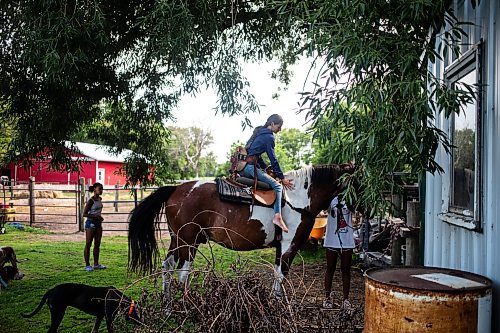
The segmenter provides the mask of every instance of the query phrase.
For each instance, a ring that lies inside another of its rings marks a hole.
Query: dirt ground
[[[296,265],[292,267],[287,277],[288,283],[288,290],[295,294],[295,299],[301,300],[304,310],[302,311],[303,321],[302,328],[308,332],[361,332],[364,320],[364,302],[365,290],[363,272],[354,266],[351,270],[351,286],[349,296],[353,309],[348,313],[340,309],[340,305],[342,300],[342,288],[341,273],[338,266],[334,276],[332,289],[334,305],[333,309],[325,309],[321,306],[325,298],[324,293],[324,276],[326,269],[326,262],[321,263],[305,265]],[[272,276],[267,275],[261,275],[261,279],[269,279],[268,283],[271,283]]]

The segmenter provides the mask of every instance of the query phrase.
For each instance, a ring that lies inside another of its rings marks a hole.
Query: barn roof
[[[132,150],[124,149],[120,154],[113,153],[113,147],[88,143],[78,142],[74,142],[73,146],[78,152],[90,158],[94,159],[98,161],[115,162],[124,162],[125,158],[132,154]],[[66,140],[66,146],[71,149],[72,143]]]

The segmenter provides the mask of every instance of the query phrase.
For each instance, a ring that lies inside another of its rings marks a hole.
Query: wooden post
[[[415,236],[409,237],[406,238],[406,256],[405,265],[419,265],[419,238],[417,233]],[[410,202],[410,200],[407,204],[407,209],[406,214],[407,218],[406,223],[408,227],[413,228],[420,228],[420,221],[419,217],[420,209],[420,203],[416,201]]]
[[[401,218],[402,216],[402,196],[399,194],[394,194],[392,195],[391,196],[391,201],[394,206],[394,217]]]
[[[28,189],[29,193],[28,204],[29,202],[30,219],[29,217],[30,227],[35,221],[35,202],[34,185],[35,179],[32,175],[31,177],[30,175],[29,180]]]
[[[118,180],[115,186],[115,199],[114,204],[115,212],[118,212],[118,207],[119,195],[120,181]]]
[[[13,200],[14,195],[13,194],[14,179],[11,179],[9,186],[10,194],[10,200]]]
[[[135,187],[134,186],[133,191],[134,199],[135,207],[136,209],[138,204],[137,197],[137,187]]]
[[[392,236],[391,234],[391,237],[395,237],[393,240],[392,244],[391,255],[391,266],[401,266],[402,264],[401,251],[401,247],[403,243],[403,239],[398,235]]]
[[[141,185],[140,192],[140,200],[142,201],[144,198],[144,189]]]
[[[93,195],[89,192],[91,191],[85,191],[86,193],[86,199],[89,200],[89,198]],[[89,187],[93,185],[92,180],[92,178],[89,178],[88,181],[88,187],[91,188]]]
[[[79,203],[78,220],[79,231],[82,232],[84,231],[84,218],[83,213],[85,205],[85,179],[82,177],[79,178],[78,189],[78,199]]]

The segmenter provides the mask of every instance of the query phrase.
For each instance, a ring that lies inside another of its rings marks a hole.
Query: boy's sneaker
[[[93,271],[93,267],[89,265],[90,266],[86,266],[85,268],[85,272],[86,271],[88,272]]]
[[[99,265],[95,265],[94,264],[93,269],[106,269],[106,266],[105,266],[101,264],[97,264]]]

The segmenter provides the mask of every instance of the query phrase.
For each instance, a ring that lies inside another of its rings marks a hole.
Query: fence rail
[[[83,211],[87,201],[92,195],[85,184],[85,179],[81,178],[78,183],[68,184],[63,184],[52,182],[37,183],[32,176],[28,182],[11,181],[2,183],[2,192],[0,216],[6,222],[20,222],[35,226],[41,226],[50,229],[60,229],[53,226],[58,225],[66,225],[62,231],[84,231]],[[118,184],[104,186],[102,215],[104,219],[103,230],[122,232],[128,230],[128,224],[127,217],[134,208],[148,195],[158,187],[137,188],[124,188]],[[166,230],[166,224],[161,223],[161,230]]]

